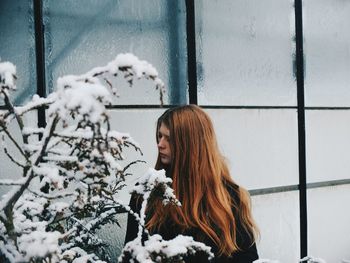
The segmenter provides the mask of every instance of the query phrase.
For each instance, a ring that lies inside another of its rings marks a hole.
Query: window
[[[349,230],[350,213],[345,213],[341,204],[350,201],[349,151],[350,121],[350,94],[349,90],[350,42],[348,31],[350,16],[350,5],[347,1],[337,0],[282,1],[278,0],[239,0],[235,1],[189,0],[168,1],[156,0],[133,0],[127,1],[105,0],[46,0],[18,1],[2,0],[0,4],[0,56],[2,61],[11,61],[18,67],[18,87],[15,102],[18,106],[35,93],[44,96],[55,89],[55,82],[60,75],[81,74],[96,66],[104,65],[119,53],[130,52],[154,65],[167,87],[165,106],[194,103],[203,107],[213,119],[223,154],[227,157],[234,179],[251,191],[255,216],[262,233],[262,239],[258,246],[261,258],[269,258],[288,263],[297,262],[299,258],[311,254],[331,262],[350,258],[347,245],[350,241],[344,233]],[[110,108],[114,128],[130,132],[143,148],[148,167],[155,163],[155,121],[163,110],[159,108],[157,93],[141,81],[131,88],[120,89],[120,96]],[[45,110],[41,109],[32,119],[45,126]],[[336,250],[328,247],[329,237],[338,240]],[[11,171],[11,165],[5,161],[0,164],[1,171]],[[328,228],[334,229],[330,237]],[[336,228],[333,218],[338,218]],[[7,159],[1,152],[1,160]]]

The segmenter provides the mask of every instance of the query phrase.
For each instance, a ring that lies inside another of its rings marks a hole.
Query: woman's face
[[[170,140],[170,132],[168,128],[162,122],[161,124],[158,131],[158,146],[157,144],[160,159],[163,164],[167,165],[171,163],[172,153],[171,155]]]

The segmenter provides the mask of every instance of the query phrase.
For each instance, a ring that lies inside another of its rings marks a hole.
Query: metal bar
[[[201,106],[202,108],[207,109],[256,109],[258,110],[263,109],[297,109],[297,107],[295,106],[246,106],[215,106],[212,105],[208,106]],[[161,105],[153,104],[142,105],[140,104],[134,105],[128,104],[130,105],[106,105],[107,108],[112,108],[110,109],[117,108],[152,108],[169,107],[173,107],[175,106],[179,104],[172,104],[160,106]]]
[[[37,84],[37,94],[42,97],[46,97],[45,64],[45,56],[44,37],[44,33],[42,0],[33,0],[34,13],[35,33],[36,62]],[[45,109],[46,108],[42,107],[38,109],[38,127],[45,127],[46,125]]]
[[[109,109],[113,110],[114,109],[156,109],[171,108],[177,106],[177,104],[161,105],[154,104],[146,105],[136,104],[138,105],[106,105],[106,108]]]
[[[298,111],[298,138],[299,160],[299,189],[300,211],[300,252],[301,258],[305,257],[308,253],[308,249],[307,245],[308,241],[307,216],[307,190],[306,167],[305,125],[305,113],[304,90],[304,69],[303,46],[303,32],[302,9],[302,0],[295,0],[294,4],[295,10],[295,20],[296,42],[296,73],[297,89]]]
[[[292,185],[288,186],[284,186],[267,188],[249,190],[250,195],[254,196],[259,195],[271,194],[284,192],[295,191],[299,189],[299,185]]]
[[[305,110],[350,110],[350,107],[305,107]]]
[[[308,183],[307,185],[307,189],[321,188],[326,187],[330,187],[334,186],[345,185],[350,184],[350,179],[341,179],[339,180],[325,181],[312,183]]]
[[[188,78],[189,96],[189,100],[190,104],[198,104],[197,91],[197,78],[196,55],[196,42],[195,19],[195,7],[194,0],[186,0],[186,22],[187,44],[188,67]]]
[[[176,105],[183,104],[187,103],[187,88],[183,84],[183,83],[187,76],[186,68],[183,64],[186,59],[184,59],[185,56],[184,51],[186,48],[186,44],[183,37],[184,35],[184,29],[181,22],[186,19],[185,14],[185,9],[183,1],[166,1],[166,9],[167,11],[166,16],[168,19],[169,30],[168,31],[168,40],[169,50],[168,59],[169,63],[168,64],[170,68],[169,73],[169,87],[168,87],[170,94],[169,100],[171,104]]]
[[[286,192],[299,190],[300,185],[290,185],[286,186],[282,186],[266,188],[256,189],[249,190],[250,195],[255,196],[259,195],[272,194]],[[313,189],[320,188],[337,186],[350,184],[350,179],[339,179],[341,180],[321,181],[323,182],[308,183],[306,186],[307,189]]]
[[[209,109],[259,109],[297,109],[297,106],[258,106],[252,105],[248,106],[240,105],[203,105],[202,108]]]
[[[203,105],[202,108],[207,109],[258,109],[256,110],[263,109],[297,109],[297,106],[256,106],[254,105],[250,106],[236,105],[238,106],[224,105]],[[135,105],[129,104],[126,105],[120,104],[117,105],[107,105],[105,106],[109,109],[122,109],[124,108],[129,109],[148,108],[146,109],[168,108],[177,106],[179,104],[170,104],[161,106],[157,104],[146,104],[148,105],[139,104]],[[335,110],[333,111],[342,110],[350,110],[350,107],[304,107],[306,111],[307,110]],[[0,110],[4,110],[7,108],[3,105],[0,105]]]

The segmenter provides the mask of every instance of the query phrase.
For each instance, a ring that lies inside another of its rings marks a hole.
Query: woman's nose
[[[164,142],[162,138],[161,138],[158,143],[158,148],[164,148]]]

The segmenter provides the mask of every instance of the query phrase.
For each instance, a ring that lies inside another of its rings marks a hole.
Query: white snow
[[[64,177],[59,174],[59,170],[57,166],[46,164],[48,165],[44,164],[39,167],[33,167],[33,170],[36,174],[44,176],[40,184],[41,186],[45,186],[46,183],[49,183],[51,185],[55,186],[55,188],[59,189],[63,189],[63,187]]]
[[[37,95],[33,95],[32,100],[22,106],[19,106],[15,107],[15,110],[16,114],[20,115],[24,115],[23,114],[39,107],[42,106],[51,105],[49,104],[53,103],[56,98],[56,94],[55,93],[48,95],[48,98],[44,98],[40,97]]]
[[[51,254],[56,254],[60,252],[60,249],[58,244],[58,240],[61,235],[58,231],[51,232],[37,231],[33,231],[28,234],[21,235],[18,239],[19,250],[23,252],[25,255],[24,259],[28,261],[33,257],[44,257]]]
[[[2,92],[3,92],[8,95],[8,90],[15,90],[16,88],[15,81],[16,69],[15,65],[10,62],[1,62],[0,65],[0,96],[3,96]]]
[[[139,262],[150,263],[156,262],[154,258],[154,254],[164,255],[168,258],[179,256],[183,256],[193,254],[197,251],[203,251],[207,253],[209,259],[214,256],[211,251],[210,247],[205,245],[202,243],[194,241],[192,237],[180,235],[171,240],[163,240],[160,235],[151,235],[148,240],[144,242],[142,246],[140,240],[137,239],[127,243],[124,249],[131,253]],[[120,256],[119,260],[120,262],[122,258]],[[161,260],[157,261],[157,262],[161,262]]]

